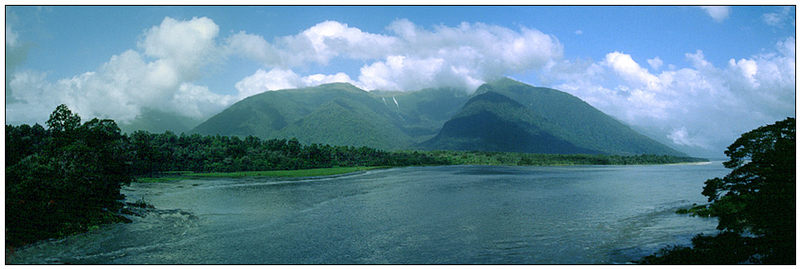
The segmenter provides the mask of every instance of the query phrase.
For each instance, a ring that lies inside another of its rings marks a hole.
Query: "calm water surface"
[[[701,193],[705,179],[726,175],[728,171],[718,162],[705,165],[528,167],[451,166],[399,168],[366,172],[361,174],[290,181],[270,179],[216,179],[133,185],[123,188],[130,202],[144,199],[157,208],[140,217],[132,215],[133,223],[107,225],[98,230],[60,240],[40,243],[17,251],[6,261],[11,263],[238,264],[368,263],[455,264],[489,263],[494,264],[590,264],[627,263],[671,244],[688,244],[695,233],[715,233],[716,220],[674,214],[676,209],[706,202]]]

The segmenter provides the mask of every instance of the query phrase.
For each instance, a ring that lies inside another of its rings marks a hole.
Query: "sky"
[[[10,124],[43,124],[57,105],[64,103],[83,118],[111,118],[123,123],[131,121],[147,109],[159,110],[203,120],[246,97],[266,91],[312,86],[332,82],[349,82],[365,90],[413,91],[429,87],[459,87],[470,93],[484,82],[505,76],[536,86],[555,88],[571,94],[656,139],[695,155],[718,155],[743,132],[795,115],[795,6],[497,6],[168,6],[6,6],[5,18],[6,64],[6,121]]]

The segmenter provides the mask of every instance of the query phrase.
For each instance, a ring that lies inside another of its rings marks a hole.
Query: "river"
[[[705,179],[723,176],[729,171],[718,162],[699,165],[525,167],[455,166],[394,168],[349,175],[298,180],[221,178],[144,184],[134,183],[122,189],[129,201],[144,200],[156,208],[140,216],[131,216],[133,223],[110,224],[93,231],[63,239],[41,242],[16,251],[6,263],[137,264],[601,264],[628,263],[670,244],[689,244],[693,234],[715,232],[716,220],[675,214],[674,210],[707,202],[701,193]]]

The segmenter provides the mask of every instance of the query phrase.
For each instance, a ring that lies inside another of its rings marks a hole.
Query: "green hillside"
[[[478,95],[470,99],[459,113],[451,120],[445,123],[440,133],[434,138],[422,144],[423,148],[458,150],[473,150],[499,152],[569,153],[599,153],[599,152],[578,147],[541,129],[535,124],[543,120],[519,103],[503,95],[490,91]]]
[[[458,110],[468,97],[464,90],[452,89],[428,89],[412,92],[367,92],[347,83],[333,83],[313,87],[297,89],[266,92],[246,98],[197,126],[191,133],[211,135],[242,136],[252,135],[262,138],[296,138],[306,144],[315,143],[337,145],[364,146],[390,150],[411,148],[415,144],[428,139],[437,133],[444,122]]]
[[[407,148],[413,143],[411,138],[403,132],[402,128],[394,124],[396,120],[383,109],[378,108],[380,111],[373,111],[366,103],[339,97],[325,103],[309,114],[278,132],[277,137],[289,138],[296,137],[303,144],[320,143],[335,145],[345,145],[364,146],[389,149],[400,149]]]
[[[506,78],[483,85],[477,89],[472,98],[456,116],[445,124],[438,136],[423,143],[423,147],[435,149],[468,149],[470,142],[482,141],[483,145],[475,145],[476,148],[504,148],[516,144],[526,152],[547,153],[599,153],[624,155],[649,154],[684,155],[637,132],[572,95],[557,90],[532,86]],[[483,128],[497,129],[495,138]]]
[[[509,79],[503,79],[480,86],[471,96],[461,89],[445,88],[432,88],[409,92],[365,91],[347,83],[335,83],[305,88],[265,92],[242,100],[197,126],[190,132],[208,135],[243,136],[253,135],[265,139],[295,137],[304,144],[312,143],[355,146],[365,146],[388,150],[415,149],[443,149],[545,153],[597,153],[627,155],[650,154],[684,155],[640,134],[575,97],[557,90],[535,87]]]
[[[403,128],[407,134],[414,138],[417,142],[421,142],[435,136],[441,128],[443,124],[453,116],[463,105],[468,100],[469,96],[464,89],[448,88],[428,88],[417,91],[405,92],[370,92],[374,97],[378,99],[391,110],[399,114]]]

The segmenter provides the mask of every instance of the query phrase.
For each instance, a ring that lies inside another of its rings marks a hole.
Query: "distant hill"
[[[336,145],[366,146],[389,150],[410,149],[441,149],[549,153],[596,153],[628,155],[633,154],[663,154],[679,156],[683,154],[638,133],[627,126],[594,108],[576,97],[554,89],[535,87],[509,79],[501,79],[481,86],[472,94],[467,94],[465,90],[448,88],[433,88],[410,92],[365,91],[347,83],[335,83],[305,88],[265,92],[240,101],[195,127],[191,132],[210,135],[257,136],[263,138],[298,138],[303,144],[318,143]]]
[[[572,95],[557,90],[532,86],[506,78],[483,85],[477,89],[473,96],[453,118],[446,122],[438,135],[420,145],[425,148],[432,149],[517,151],[540,153],[597,153],[627,155],[636,154],[663,154],[680,156],[684,155],[637,132]]]

